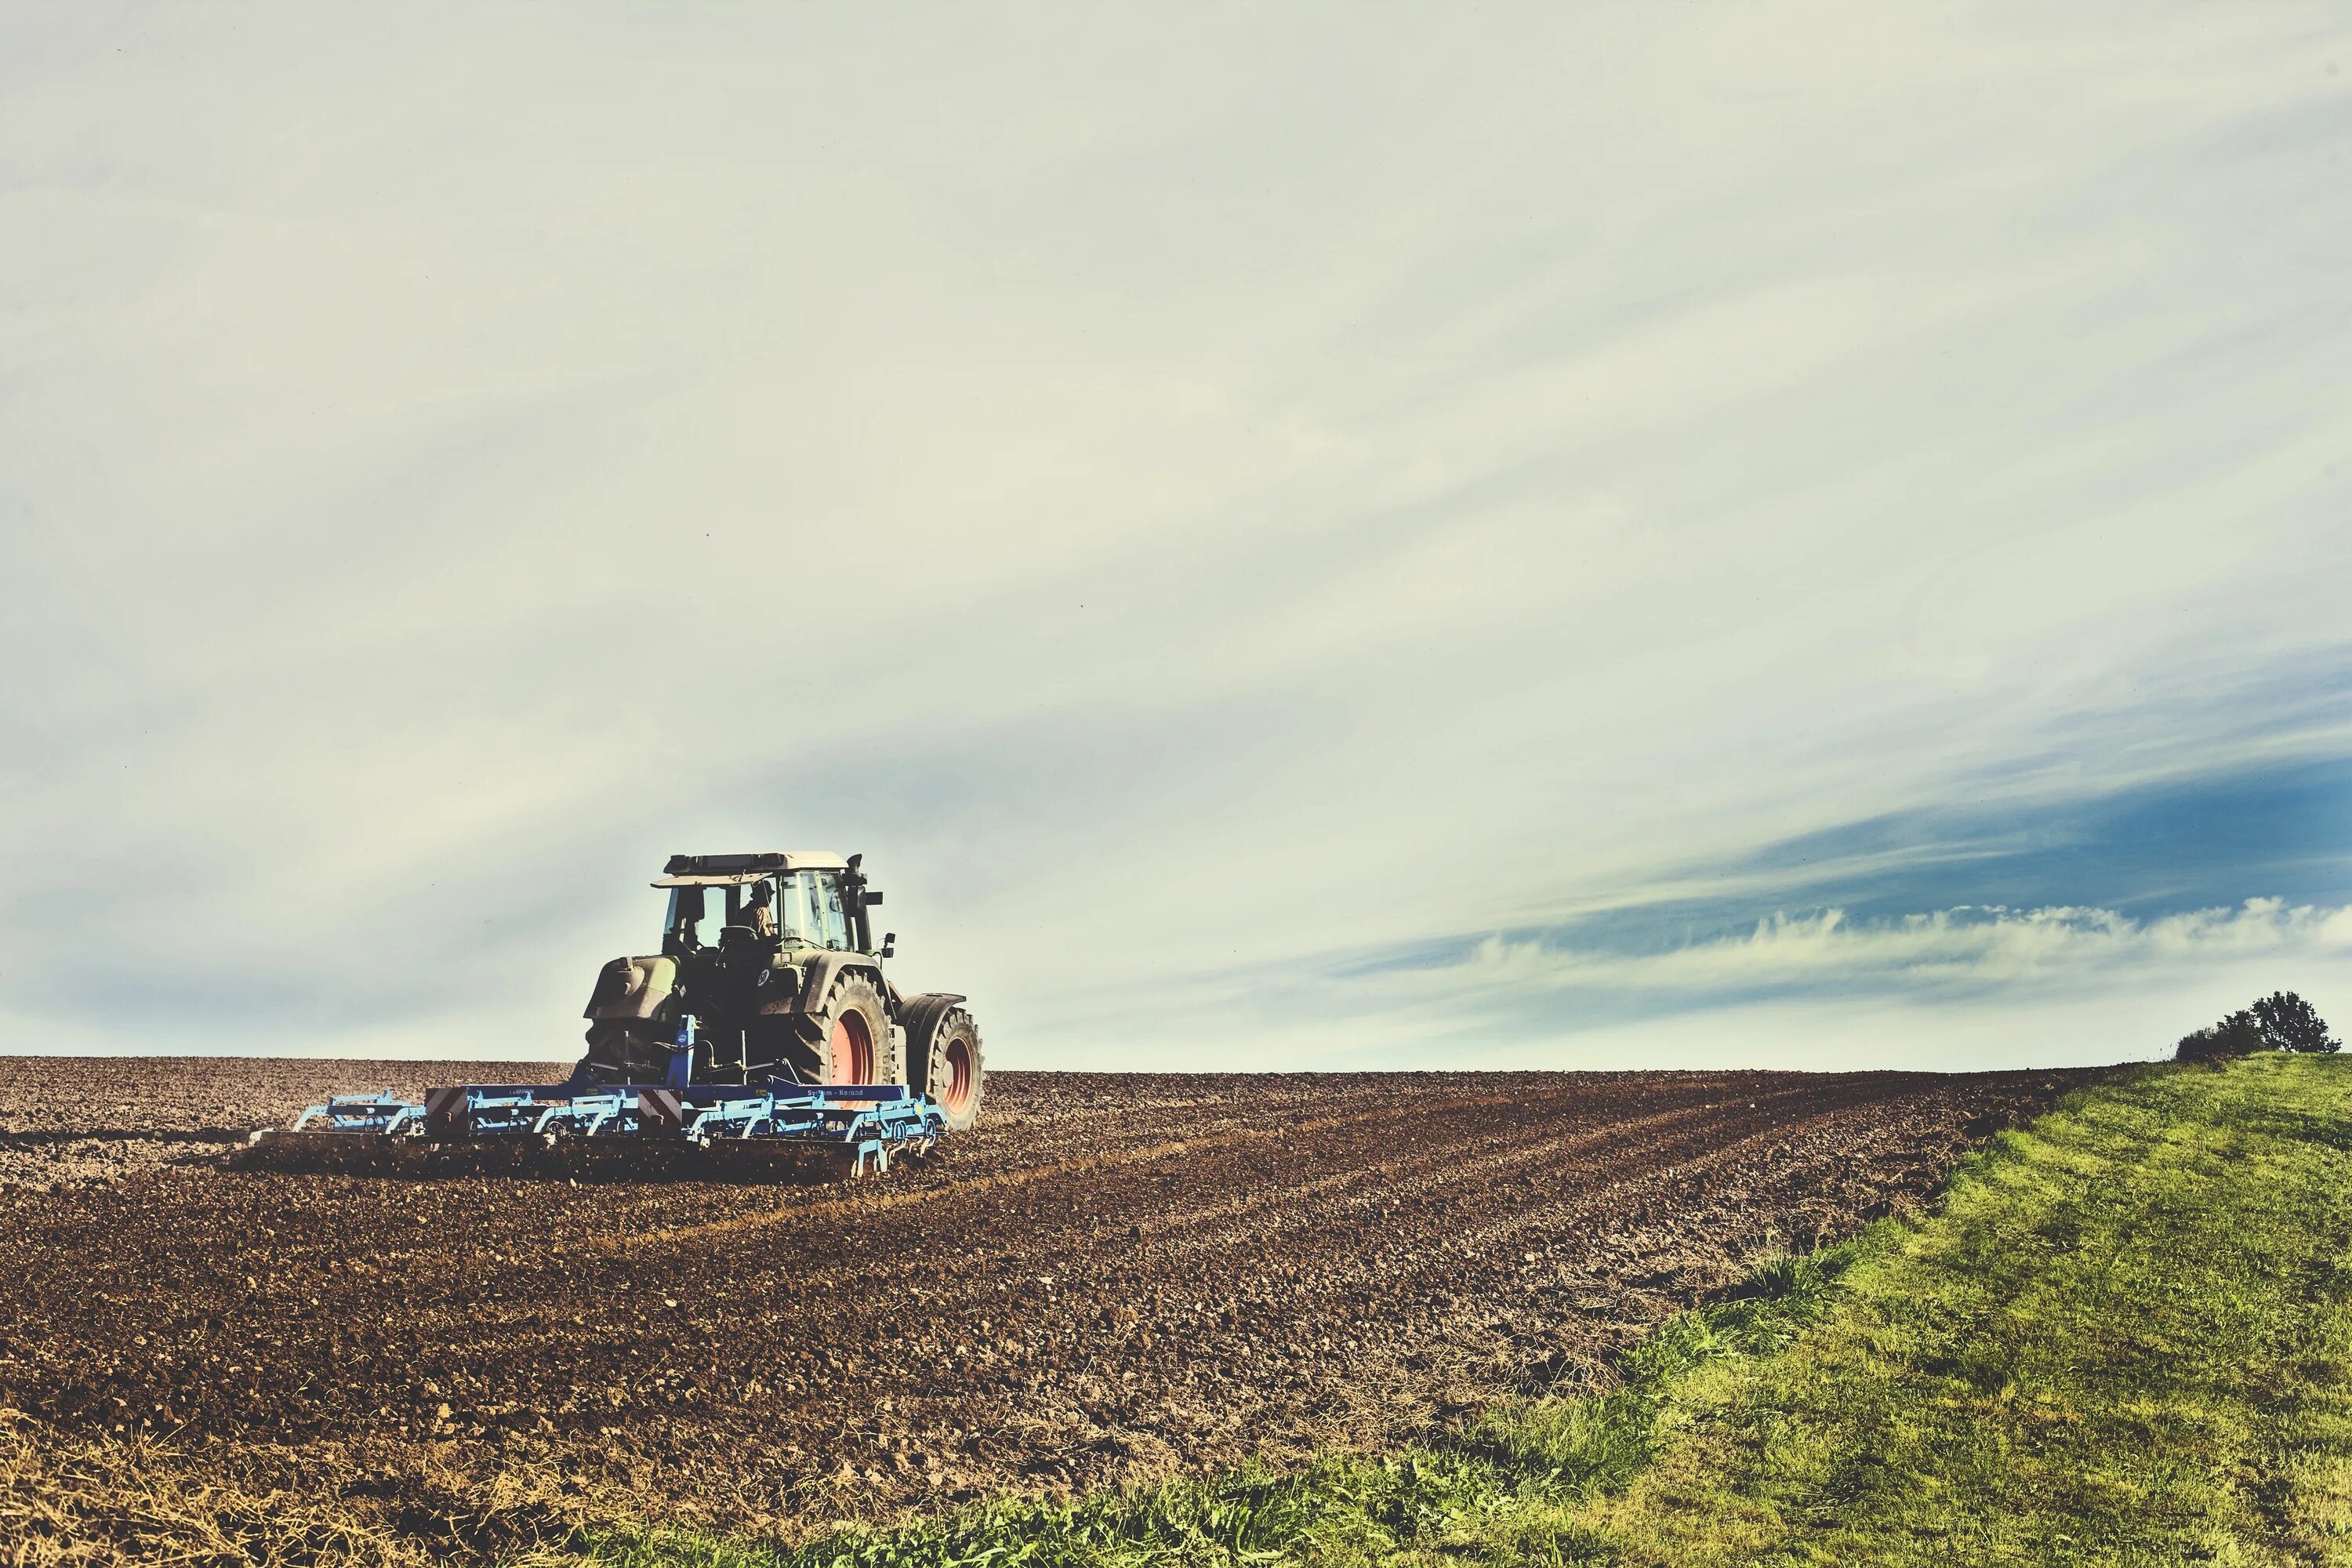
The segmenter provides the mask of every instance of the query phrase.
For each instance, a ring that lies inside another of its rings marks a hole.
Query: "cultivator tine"
[[[423,1107],[396,1098],[387,1091],[371,1096],[331,1096],[327,1101],[305,1109],[288,1130],[298,1132],[311,1129],[313,1123],[322,1123],[318,1131],[349,1133],[394,1134],[404,1131],[420,1116]]]
[[[533,1131],[546,1137],[564,1132],[585,1136],[595,1136],[610,1122],[627,1115],[633,1107],[625,1097],[617,1093],[580,1095],[564,1101],[547,1103],[533,1123]]]

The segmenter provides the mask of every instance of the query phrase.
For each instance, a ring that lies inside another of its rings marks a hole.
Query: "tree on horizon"
[[[2341,1043],[2331,1036],[2327,1026],[2311,1004],[2294,992],[2276,992],[2254,1003],[2251,1010],[2271,1047],[2291,1052],[2309,1054],[2332,1054],[2341,1050]]]

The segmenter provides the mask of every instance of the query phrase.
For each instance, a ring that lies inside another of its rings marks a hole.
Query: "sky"
[[[77,0],[0,11],[0,1050],[567,1058],[597,967],[654,945],[668,853],[788,847],[863,852],[898,940],[898,984],[967,993],[1000,1068],[2000,1068],[2141,1058],[2258,994],[2290,987],[2352,1026],[2352,14],[2340,4],[1249,5],[120,5]]]

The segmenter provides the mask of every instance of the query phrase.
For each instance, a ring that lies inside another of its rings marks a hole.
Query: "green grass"
[[[837,1533],[793,1552],[670,1534],[604,1538],[596,1555],[628,1568],[884,1568],[888,1565],[1555,1563],[1653,1564],[2352,1563],[2352,1061],[2261,1057],[2215,1070],[2155,1068],[2078,1096],[1965,1163],[1931,1216],[1876,1225],[1852,1245],[1762,1269],[1748,1298],[1682,1317],[1623,1359],[1623,1385],[1603,1398],[1513,1405],[1441,1441],[1386,1455],[1331,1455],[1298,1471],[1256,1469],[1062,1502],[1012,1498],[894,1531]]]

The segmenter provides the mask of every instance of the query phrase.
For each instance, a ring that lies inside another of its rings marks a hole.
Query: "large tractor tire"
[[[940,1105],[949,1131],[966,1131],[976,1121],[984,1092],[984,1063],[980,1033],[961,995],[924,993],[908,1000],[905,1009],[905,1029],[910,1085]]]
[[[822,1005],[803,1018],[796,1064],[804,1081],[816,1084],[886,1084],[907,1082],[881,993],[865,974],[850,972],[836,977]]]

